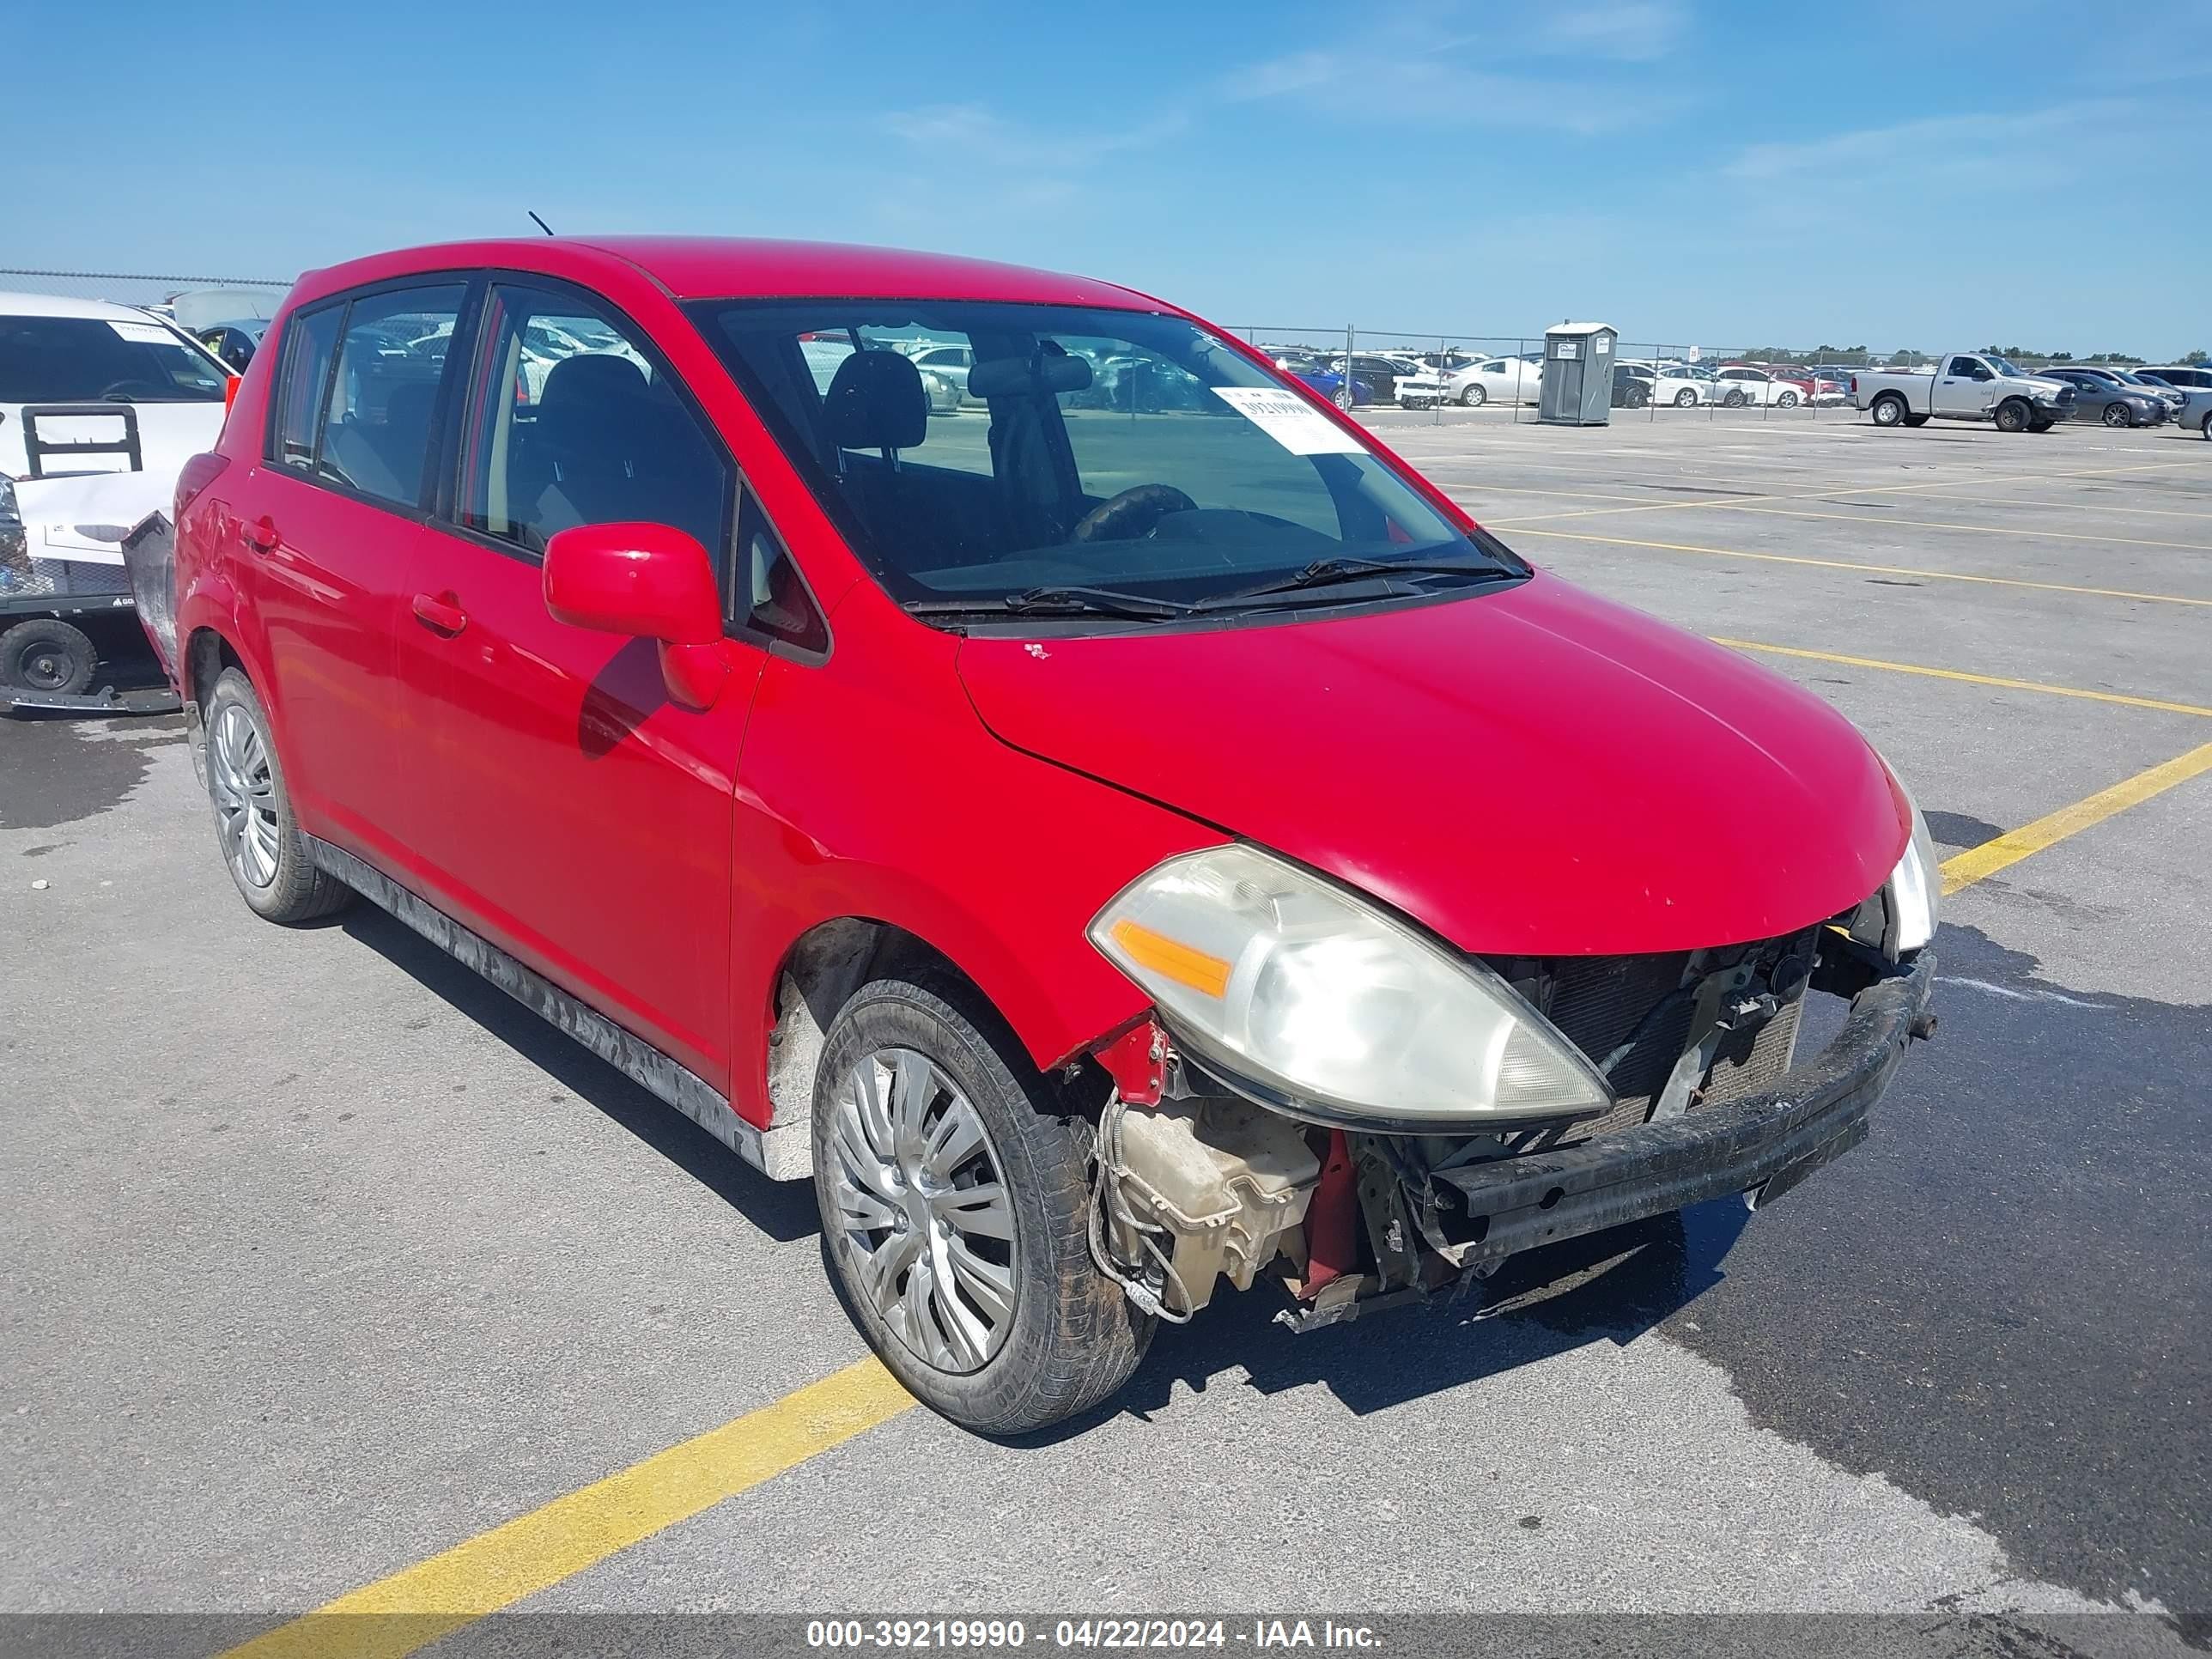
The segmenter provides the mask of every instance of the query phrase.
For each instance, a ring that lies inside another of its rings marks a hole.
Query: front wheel
[[[1486,391],[1481,385],[1471,383],[1462,389],[1459,400],[1463,407],[1474,408],[1482,406],[1486,401]]]
[[[1088,1241],[1091,1126],[1065,1110],[1003,1024],[971,989],[951,975],[925,972],[865,985],[832,1022],[819,1064],[811,1121],[814,1175],[827,1254],[847,1307],[869,1343],[909,1392],[957,1424],[983,1434],[1030,1432],[1097,1406],[1126,1382],[1147,1346],[1154,1325],[1093,1262]]]
[[[1684,388],[1676,393],[1673,401],[1677,408],[1687,408],[1694,406],[1698,400],[1696,392],[1688,388]]]
[[[1785,391],[1778,395],[1776,400],[1778,406],[1785,409],[1794,408],[1799,401],[1799,395],[1794,392]]]
[[[1998,404],[1994,416],[1995,424],[1998,430],[2008,433],[2019,433],[2027,428],[2032,414],[2027,404],[2017,398],[2008,398]]]
[[[1339,386],[1333,396],[1333,401],[1339,409],[1348,413],[1353,410],[1356,402],[1355,392],[1348,382]]]
[[[2132,427],[2135,423],[2132,413],[2125,404],[2115,402],[2105,406],[2102,416],[2103,423],[2114,428]]]
[[[2039,416],[2029,421],[2027,430],[2032,433],[2039,434],[2050,431],[2055,424],[2055,421],[2051,417]]]
[[[0,632],[0,685],[22,691],[54,696],[74,696],[88,690],[98,662],[93,641],[82,630],[56,618],[33,617]]]
[[[1723,400],[1724,406],[1730,408],[1739,408],[1744,406],[1747,401],[1746,394],[1741,389],[1731,389]]]
[[[2212,441],[2212,411],[2209,411],[2200,422],[2200,433],[2209,441]]]

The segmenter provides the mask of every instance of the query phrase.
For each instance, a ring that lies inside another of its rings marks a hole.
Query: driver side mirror
[[[574,526],[557,532],[547,543],[543,568],[543,590],[547,611],[555,619],[572,625],[657,641],[663,679],[672,699],[696,710],[710,708],[718,696],[728,667],[720,650],[723,632],[722,612],[710,556],[694,538],[671,526],[640,521]]]

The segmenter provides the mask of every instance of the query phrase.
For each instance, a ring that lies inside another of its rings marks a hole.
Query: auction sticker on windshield
[[[1359,441],[1307,404],[1294,393],[1273,388],[1216,386],[1214,392],[1291,453],[1300,455],[1366,453]]]

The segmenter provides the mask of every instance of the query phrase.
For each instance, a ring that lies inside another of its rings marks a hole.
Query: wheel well
[[[191,701],[204,708],[217,678],[225,668],[236,667],[244,672],[244,663],[227,641],[214,629],[204,628],[193,632],[185,653],[185,692]]]
[[[811,1114],[817,1073],[827,1030],[842,1007],[864,984],[893,973],[925,969],[954,976],[971,989],[987,1007],[990,1000],[957,963],[920,936],[888,922],[849,915],[821,922],[794,940],[778,970],[768,1045],[767,1079],[771,1127],[805,1121]]]

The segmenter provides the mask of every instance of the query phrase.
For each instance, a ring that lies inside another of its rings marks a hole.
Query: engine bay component
[[[1322,1165],[1299,1124],[1239,1098],[1208,1096],[1166,1101],[1157,1109],[1131,1109],[1116,1101],[1112,1146],[1102,1139],[1102,1176],[1116,1187],[1114,1249],[1125,1263],[1155,1258],[1166,1279],[1159,1299],[1172,1315],[1186,1316],[1207,1304],[1221,1276],[1244,1290],[1285,1245],[1303,1253],[1302,1225]]]

